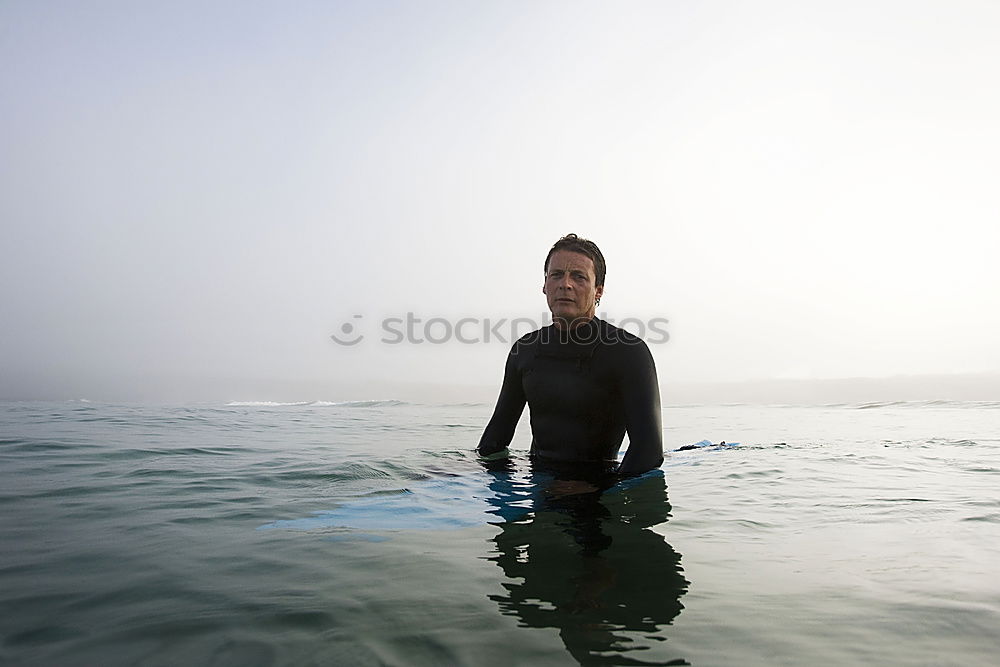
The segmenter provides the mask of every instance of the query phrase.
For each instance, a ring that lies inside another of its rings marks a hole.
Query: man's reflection
[[[531,468],[521,473],[509,459],[488,464],[492,496],[489,500],[501,531],[494,539],[497,553],[491,558],[504,570],[506,594],[490,596],[505,614],[517,616],[524,625],[541,628],[557,628],[568,651],[582,664],[687,664],[684,660],[650,661],[663,653],[665,637],[657,634],[681,612],[680,598],[689,584],[681,574],[680,557],[661,536],[645,528],[665,522],[670,515],[664,473],[659,469],[609,487],[603,476],[582,471]]]

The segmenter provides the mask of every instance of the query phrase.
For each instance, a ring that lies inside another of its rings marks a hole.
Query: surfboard
[[[476,525],[499,524],[520,520],[534,512],[552,505],[552,496],[547,491],[551,476],[524,473],[494,474],[485,472],[446,477],[423,481],[398,490],[377,492],[343,500],[330,509],[313,511],[309,517],[278,520],[259,526],[257,530],[323,531],[333,533],[355,531],[382,533],[403,531],[454,530]],[[663,469],[658,469],[624,480],[603,492],[602,498],[614,498],[652,479],[663,479]]]

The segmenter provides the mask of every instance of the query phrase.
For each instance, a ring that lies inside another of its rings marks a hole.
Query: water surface
[[[0,663],[16,665],[329,665],[691,664],[740,665],[991,665],[1000,653],[1000,462],[1000,404],[943,402],[818,406],[686,406],[664,410],[667,449],[706,439],[740,444],[670,453],[660,474],[603,493],[563,494],[557,480],[532,470],[524,457],[528,433],[519,429],[511,466],[484,466],[471,453],[491,406],[364,402],[335,403],[144,406],[83,403],[0,403]]]

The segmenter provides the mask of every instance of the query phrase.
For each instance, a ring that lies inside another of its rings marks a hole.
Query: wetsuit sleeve
[[[639,341],[634,345],[628,345],[627,357],[621,367],[622,374],[621,383],[629,445],[617,472],[623,475],[636,475],[660,467],[663,462],[663,453],[660,398],[655,366],[651,353],[644,342]]]
[[[508,357],[505,367],[504,379],[494,413],[481,438],[477,450],[480,455],[485,456],[501,451],[509,445],[513,437],[515,429],[525,406],[526,400],[521,380],[521,374],[516,362],[515,350],[513,348]]]

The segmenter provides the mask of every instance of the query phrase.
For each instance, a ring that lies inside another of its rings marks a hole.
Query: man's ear
[[[603,294],[604,288],[603,284],[602,286],[595,287],[595,298],[601,298]]]

